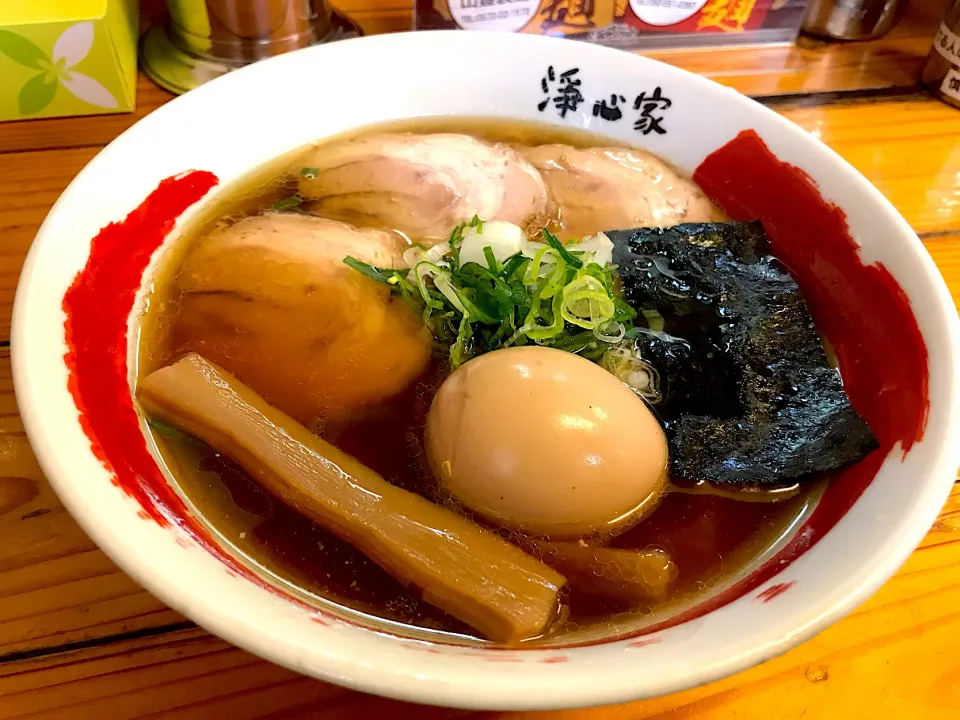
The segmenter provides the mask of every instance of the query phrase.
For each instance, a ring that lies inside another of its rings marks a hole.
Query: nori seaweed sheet
[[[663,424],[671,449],[671,473],[676,478],[732,485],[773,486],[788,485],[857,460],[879,445],[871,430],[852,407],[843,389],[839,372],[831,366],[799,287],[783,266],[772,256],[761,222],[731,222],[606,232],[612,241],[624,299],[638,310],[656,310],[664,319],[663,331],[641,330],[634,341],[643,358],[658,371],[663,400],[653,407]]]

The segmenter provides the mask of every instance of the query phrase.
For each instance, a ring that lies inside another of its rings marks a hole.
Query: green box
[[[0,121],[33,118],[88,115],[127,112],[134,110],[137,73],[137,47],[139,23],[137,0],[0,0]]]

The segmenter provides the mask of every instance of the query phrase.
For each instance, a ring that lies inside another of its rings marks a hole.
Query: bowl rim
[[[278,637],[223,611],[204,591],[177,584],[172,573],[154,573],[150,558],[137,556],[90,505],[81,501],[45,429],[46,412],[34,402],[34,388],[48,369],[30,366],[28,316],[31,294],[36,293],[37,261],[41,246],[50,241],[45,228],[83,186],[88,170],[106,162],[110,149],[122,145],[139,123],[116,138],[77,175],[51,210],[26,258],[15,298],[11,348],[15,388],[27,433],[44,473],[69,511],[109,557],[152,593],[215,634],[270,661],[346,686],[403,700],[478,709],[556,709],[626,701],[693,687],[737,672],[783,652],[816,634],[868,598],[895,572],[922,539],[949,495],[960,459],[960,447],[948,441],[960,435],[960,383],[955,362],[949,378],[951,410],[939,438],[936,466],[924,487],[925,506],[899,534],[893,551],[875,560],[866,581],[810,612],[785,632],[771,633],[745,652],[708,667],[677,671],[655,683],[655,692],[638,693],[634,684],[585,688],[559,677],[551,682],[552,696],[544,698],[525,690],[521,683],[497,686],[487,680],[422,678],[411,665],[389,675],[379,675],[355,658],[345,664],[309,665],[290,648],[272,644]],[[410,43],[443,45],[447,43],[484,45],[493,41],[488,34],[436,31],[429,33],[372,36],[297,51],[248,66],[175,99],[149,114],[155,124],[179,109],[258,74],[268,75],[315,56],[318,63],[348,43],[384,54]],[[728,101],[752,105],[750,112],[767,114],[786,133],[805,143],[815,142],[854,183],[860,184],[878,207],[896,217],[896,231],[911,248],[926,273],[953,359],[960,358],[960,327],[950,295],[935,265],[908,224],[874,186],[837,154],[770,109],[728,90]],[[626,61],[621,51],[578,43],[580,54],[594,56],[601,62],[627,62],[656,69],[660,73],[716,94],[718,86],[712,81],[637,55]],[[555,50],[563,40],[518,34],[495,37],[499,47],[532,46]],[[502,676],[504,681],[517,670],[507,666]],[[187,596],[197,602],[188,607]]]

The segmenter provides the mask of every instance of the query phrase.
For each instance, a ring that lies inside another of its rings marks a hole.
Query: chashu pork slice
[[[236,375],[269,402],[304,423],[351,414],[399,393],[425,371],[431,352],[430,339],[420,319],[385,287],[343,264],[346,255],[382,267],[403,267],[402,253],[407,244],[394,233],[356,227],[307,215],[274,212],[242,219],[203,238],[186,259],[178,281],[183,298],[174,331],[174,340],[179,352],[197,351]]]
[[[687,222],[707,222],[724,220],[725,216],[704,194],[693,181],[683,176],[654,155],[638,149],[609,147],[577,148],[562,143],[517,148],[542,175],[552,196],[558,207],[563,239],[574,239],[604,231],[648,227],[668,227]]]
[[[392,228],[417,241],[435,242],[446,239],[454,227],[477,216],[486,221],[499,220],[508,221],[535,233],[548,221],[550,204],[543,178],[517,151],[506,145],[493,144],[460,134],[413,134],[387,133],[371,135],[320,146],[303,161],[309,172],[300,176],[299,193],[312,201],[308,209],[322,216],[343,220],[357,225]]]

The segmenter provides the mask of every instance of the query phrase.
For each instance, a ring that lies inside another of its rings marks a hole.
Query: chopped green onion
[[[389,283],[393,277],[399,277],[398,270],[378,268],[372,265],[362,262],[351,256],[347,256],[344,260],[345,264],[354,269],[371,278],[380,282]]]
[[[489,270],[493,273],[499,273],[502,268],[499,262],[494,255],[491,247],[485,246],[483,249],[484,256],[486,260]]]
[[[626,323],[631,321],[637,317],[637,312],[628,304],[620,298],[616,296],[613,296],[613,301],[616,308],[614,319],[622,323]]]
[[[548,276],[547,281],[541,292],[541,297],[546,298],[552,297],[561,292],[567,280],[567,268],[564,263],[558,262],[554,267],[552,273]]]
[[[460,322],[456,339],[450,350],[450,357],[452,366],[457,367],[468,359],[468,355],[467,344],[472,336],[472,328],[468,316],[464,315]]]
[[[463,241],[463,229],[467,226],[462,225],[456,227],[451,233],[448,243],[450,250],[450,259],[449,264],[452,272],[458,271],[460,264],[460,251]]]
[[[658,311],[651,309],[641,309],[641,312],[645,319],[649,329],[655,332],[662,332],[664,328],[664,318]]]
[[[556,236],[552,235],[547,229],[542,229],[542,235],[546,243],[558,253],[561,259],[569,265],[578,269],[583,267],[583,263],[566,249]]]
[[[319,168],[313,167],[303,167],[299,173],[304,177],[310,179],[315,179],[319,174]]]
[[[556,337],[562,332],[564,323],[562,311],[563,302],[562,295],[558,293],[553,297],[552,310],[552,322],[546,326],[534,325],[532,329],[527,330],[526,335],[536,341],[540,341]]]
[[[584,275],[563,287],[562,295],[562,314],[564,319],[572,324],[588,329],[595,329],[605,324],[614,317],[615,305],[603,284],[594,277],[589,275]]]
[[[290,196],[292,197],[285,198],[271,205],[271,209],[276,210],[283,210],[295,207],[299,207],[303,200],[303,199],[297,196]]]
[[[507,260],[504,264],[501,273],[502,277],[509,278],[513,276],[513,275],[527,259],[522,254],[518,253]]]
[[[623,340],[626,334],[626,330],[622,323],[615,322],[611,322],[601,326],[596,327],[593,332],[595,337],[602,342],[610,344],[616,344]]]
[[[598,363],[605,353],[631,335],[636,312],[618,296],[613,264],[599,265],[594,260],[596,253],[567,249],[549,231],[543,233],[546,244],[525,242],[521,251],[499,261],[493,247],[483,247],[483,261],[461,263],[460,251],[467,228],[483,229],[483,222],[476,216],[470,222],[459,225],[451,233],[448,241],[426,250],[410,248],[405,253],[405,259],[412,267],[411,271],[377,268],[348,257],[345,262],[372,279],[385,283],[398,292],[419,311],[438,344],[448,349],[450,365],[454,369],[474,356],[501,348],[532,343],[576,353]]]
[[[174,439],[186,437],[190,437],[188,434],[162,421],[149,417],[146,421],[148,426],[157,434],[168,439]]]
[[[456,295],[448,290],[444,291],[448,286],[443,284],[443,280],[439,280],[443,275],[444,271],[436,265],[422,260],[413,269],[417,284],[424,302],[428,307],[443,308],[443,302],[434,298],[426,283],[427,278],[432,278],[436,287],[460,312],[465,314],[465,308],[461,305],[457,305]]]

